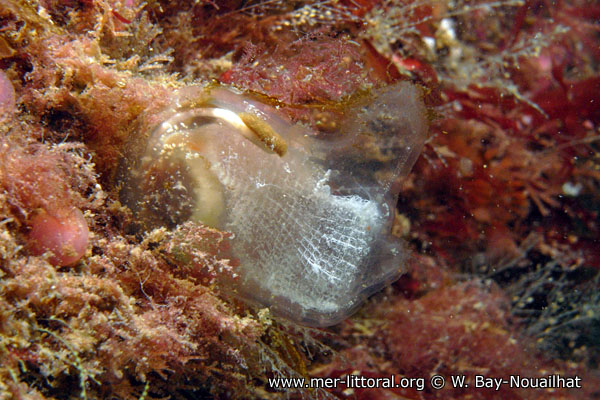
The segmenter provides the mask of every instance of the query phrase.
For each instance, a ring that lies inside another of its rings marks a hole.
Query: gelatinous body
[[[389,238],[390,223],[396,196],[393,183],[410,169],[421,149],[427,133],[425,111],[418,88],[408,83],[401,83],[375,91],[349,107],[340,134],[323,140],[307,129],[288,121],[274,108],[230,89],[188,88],[180,93],[177,104],[166,113],[164,122],[152,131],[143,155],[135,166],[131,168],[122,190],[123,200],[150,226],[165,225],[171,227],[188,220],[233,232],[232,254],[241,261],[237,280],[224,283],[248,300],[269,307],[275,313],[307,325],[327,326],[344,319],[370,294],[396,278],[401,271],[405,253],[400,243]]]

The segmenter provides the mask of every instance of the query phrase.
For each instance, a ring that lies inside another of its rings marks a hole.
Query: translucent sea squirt
[[[223,284],[250,302],[271,308],[272,312],[306,325],[325,326],[335,324],[348,316],[371,294],[399,276],[406,257],[406,249],[389,235],[397,194],[395,182],[410,170],[427,137],[427,121],[421,90],[406,81],[380,89],[375,89],[346,106],[339,133],[324,138],[299,124],[290,123],[277,109],[250,96],[229,88],[188,87],[180,91],[174,105],[164,113],[162,122],[151,131],[147,141],[139,150],[143,155],[129,167],[121,187],[121,198],[149,228],[163,225],[171,228],[188,220],[232,232],[231,252],[240,262],[237,279],[227,281]]]

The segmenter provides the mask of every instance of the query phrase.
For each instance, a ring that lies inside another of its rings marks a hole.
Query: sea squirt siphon
[[[407,81],[371,91],[348,103],[339,131],[324,138],[299,124],[293,124],[275,108],[235,89],[222,87],[188,87],[179,92],[174,105],[164,112],[162,122],[152,130],[138,160],[129,166],[121,187],[121,198],[148,227],[165,226],[172,228],[188,220],[232,232],[231,252],[239,261],[238,278],[224,281],[223,285],[248,301],[271,309],[274,314],[311,326],[329,326],[346,318],[370,295],[398,277],[406,258],[406,250],[390,233],[397,198],[396,181],[408,173],[420,152],[427,135],[427,118],[420,88]]]

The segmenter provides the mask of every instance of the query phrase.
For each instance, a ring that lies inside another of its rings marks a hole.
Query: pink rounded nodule
[[[30,224],[31,230],[29,234],[30,246],[30,250],[33,255],[40,255],[50,251],[54,254],[47,260],[54,265],[66,266],[70,265],[78,261],[84,254],[88,244],[89,236],[89,232],[87,224],[81,211],[76,208],[72,208],[53,215],[43,211],[33,217]]]
[[[11,82],[4,72],[0,70],[0,118],[5,115],[12,114],[15,110],[15,92],[13,86]]]

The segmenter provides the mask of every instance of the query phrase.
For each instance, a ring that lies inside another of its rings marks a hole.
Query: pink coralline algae
[[[15,92],[12,84],[4,72],[0,70],[0,119],[14,112],[15,106]]]
[[[73,264],[83,256],[87,248],[89,239],[89,230],[82,211],[96,206],[102,199],[97,196],[100,186],[96,185],[93,177],[86,174],[85,160],[76,152],[77,146],[59,145],[51,148],[38,144],[24,145],[8,138],[0,143],[0,189],[14,214],[6,217],[7,221],[14,221],[22,227],[21,236],[24,242],[24,248],[29,249],[29,255],[39,256],[47,252],[54,253],[47,259],[51,264],[64,266]]]
[[[600,6],[588,0],[397,0],[285,1],[0,0],[0,398],[36,399],[289,398],[392,399],[593,399],[600,394],[600,251],[600,107]],[[275,378],[343,378],[350,376],[422,380],[420,387],[284,388],[276,385]],[[474,388],[475,374],[493,378],[581,377],[582,388]],[[399,103],[417,88],[429,130],[425,144],[407,143]],[[381,277],[400,278],[366,300],[356,313],[331,327],[322,328],[348,316]],[[446,378],[446,387],[436,391],[429,381],[436,374]],[[333,284],[339,271],[345,272],[346,289]],[[469,387],[452,387],[455,377],[464,376]],[[380,255],[398,249],[390,264]],[[347,222],[332,218],[341,213],[356,218]],[[343,268],[328,276],[335,258]],[[125,183],[119,174],[124,168],[133,180]],[[355,236],[334,236],[352,229]]]
[[[54,215],[41,211],[32,218],[31,223],[31,230],[29,234],[31,253],[35,255],[39,255],[49,252],[53,253],[48,262],[56,265],[66,266],[73,264],[79,260],[84,254],[88,245],[89,233],[88,226],[82,213],[78,208],[74,208],[67,210],[62,210]]]

